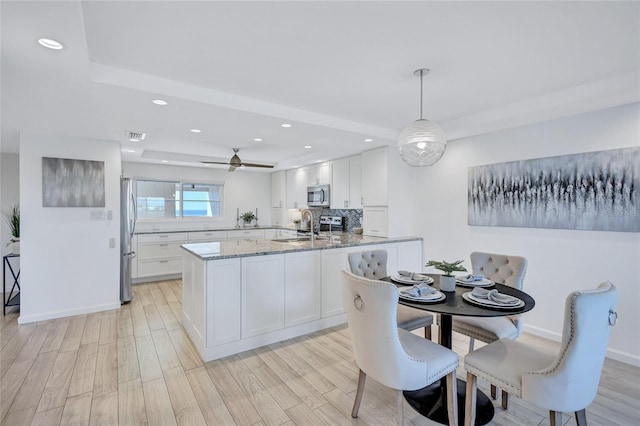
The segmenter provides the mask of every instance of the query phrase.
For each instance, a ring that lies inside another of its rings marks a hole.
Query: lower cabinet
[[[242,339],[284,328],[284,254],[278,255],[268,255],[242,258],[242,322]]]
[[[306,251],[308,252],[293,253],[285,254],[285,277],[284,282],[285,327],[289,327],[319,319],[321,315],[321,278],[322,274],[321,265],[321,255],[320,251]]]
[[[349,271],[348,258],[349,253],[357,251],[367,250],[369,246],[365,247],[325,250],[322,251],[322,295],[321,316],[324,318],[344,313],[344,309],[342,301],[342,270]]]
[[[206,339],[207,346],[214,346],[239,340],[241,336],[241,258],[225,259],[215,262],[207,262],[206,277],[207,288],[206,299],[207,324]]]

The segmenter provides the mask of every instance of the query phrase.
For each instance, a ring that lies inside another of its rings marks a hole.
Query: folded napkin
[[[410,288],[401,290],[400,293],[405,296],[413,297],[417,297],[429,295],[438,293],[438,290],[435,289],[426,284],[425,283],[415,285]]]
[[[485,299],[495,304],[500,305],[506,306],[517,305],[522,302],[518,298],[505,294],[499,293],[497,289],[490,290],[476,287],[472,290],[471,294],[474,298],[479,299]]]
[[[408,278],[414,281],[425,281],[429,280],[429,277],[425,275],[420,274],[402,270],[398,270],[398,274],[403,277]]]
[[[477,281],[481,281],[485,279],[484,275],[476,275],[470,274],[466,276],[457,277],[457,280],[461,282],[468,283],[476,282]]]

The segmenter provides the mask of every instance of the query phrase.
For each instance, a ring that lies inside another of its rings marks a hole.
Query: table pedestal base
[[[414,391],[404,391],[405,398],[411,407],[424,416],[432,420],[441,424],[448,424],[448,419],[446,393],[446,388],[438,381],[427,387]],[[490,422],[494,415],[494,407],[490,399],[482,392],[478,390],[476,410],[476,426],[484,425]],[[458,425],[464,424],[465,399],[466,391],[466,383],[458,378],[457,383],[458,411]]]

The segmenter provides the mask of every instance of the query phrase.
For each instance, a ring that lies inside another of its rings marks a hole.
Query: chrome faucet
[[[308,214],[308,219],[310,223],[310,240],[313,244],[314,240],[314,220],[313,213],[311,210],[307,209],[303,209],[301,212],[301,218],[304,219],[306,214],[307,216]]]

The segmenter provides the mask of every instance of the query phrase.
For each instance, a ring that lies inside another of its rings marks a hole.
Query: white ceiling
[[[200,159],[228,160],[237,146],[244,161],[276,164],[281,169],[356,153],[373,146],[394,144],[400,130],[419,116],[419,80],[412,72],[426,66],[433,71],[424,79],[424,116],[441,124],[451,141],[466,136],[639,101],[640,97],[640,2],[376,2],[162,1],[0,2],[1,25],[2,152],[19,152],[19,131],[83,136],[122,142],[123,160],[198,165]],[[39,37],[55,38],[67,47],[60,51],[47,50],[36,43]],[[146,141],[134,145],[124,135],[129,130],[147,132]],[[170,103],[162,108],[150,103],[159,97]],[[284,121],[294,125],[289,130],[279,127]],[[199,135],[189,132],[190,128],[203,129]]]

